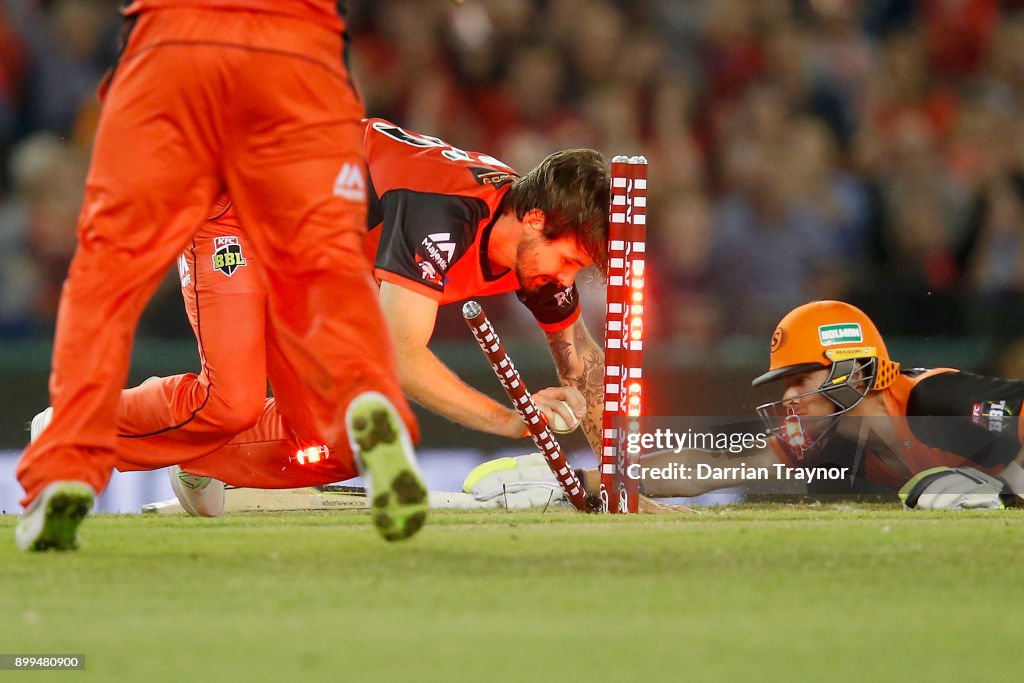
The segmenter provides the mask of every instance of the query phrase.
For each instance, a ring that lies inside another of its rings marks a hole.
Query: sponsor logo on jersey
[[[230,278],[238,268],[246,266],[248,261],[243,257],[241,244],[236,236],[222,236],[214,238],[213,268],[221,272]]]
[[[1001,400],[999,401],[987,401],[973,404],[971,418],[973,423],[979,426],[984,427],[991,432],[1001,433],[1007,425],[1006,419],[1013,417],[1012,411],[1007,405],[1007,401]]]
[[[191,274],[187,259],[185,254],[180,254],[177,260],[178,273],[182,288],[187,287],[191,282]]]
[[[366,185],[363,170],[360,164],[349,163],[345,163],[342,167],[334,182],[333,191],[333,195],[355,202],[364,201],[366,198]]]
[[[567,287],[556,292],[554,296],[556,304],[559,308],[568,308],[574,305],[576,298],[575,289],[572,287]]]
[[[818,327],[819,339],[822,346],[826,346],[838,344],[855,343],[863,342],[863,336],[860,323],[839,323],[837,324],[824,325]]]
[[[443,286],[445,282],[445,278],[438,271],[430,261],[423,259],[418,253],[416,256],[416,264],[420,271],[421,277],[424,280],[438,286]]]
[[[447,271],[456,248],[454,243],[450,241],[451,237],[451,233],[433,233],[423,238],[421,245],[424,249],[428,258],[434,263],[438,271],[443,272]]]
[[[470,167],[469,169],[478,183],[482,185],[490,185],[496,188],[501,188],[517,179],[517,175],[511,172],[501,171],[478,167]]]

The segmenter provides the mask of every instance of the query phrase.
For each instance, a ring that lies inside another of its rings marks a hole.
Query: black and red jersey
[[[573,323],[579,314],[576,286],[563,288],[554,283],[533,292],[522,288],[514,270],[494,271],[488,258],[488,242],[493,226],[501,213],[503,200],[518,173],[489,155],[459,150],[436,138],[409,132],[384,119],[369,119],[364,132],[364,147],[369,173],[368,251],[374,254],[374,277],[414,290],[444,305],[469,298],[514,291],[546,331],[557,331]]]
[[[834,434],[819,452],[810,456],[810,461],[798,461],[772,440],[773,448],[782,461],[793,467],[858,464],[858,471],[868,479],[892,489],[898,489],[915,474],[933,467],[972,467],[996,475],[1020,453],[1024,441],[1023,424],[1019,419],[1024,401],[1024,381],[987,377],[947,368],[905,370],[883,394],[889,418],[865,418],[869,428],[876,428],[872,421],[885,419],[897,436],[900,463],[886,459],[868,449],[858,449],[858,443]]]
[[[368,232],[364,246],[368,256],[374,263],[375,278],[417,291],[443,305],[474,297],[513,292],[532,313],[544,331],[553,332],[569,327],[579,316],[579,299],[575,284],[565,289],[554,282],[534,291],[522,288],[514,270],[493,271],[487,255],[488,239],[511,183],[519,175],[494,157],[453,148],[437,138],[411,133],[383,119],[370,119],[366,124],[363,143],[369,171],[368,203]],[[224,192],[210,209],[210,221],[238,225],[233,206]],[[363,180],[351,176],[359,171],[347,166],[337,182],[362,192]]]
[[[936,466],[973,466],[995,475],[1018,456],[1024,439],[1019,418],[1024,400],[1024,381],[987,377],[946,368],[929,370],[913,370],[903,373],[885,393],[885,402],[904,449],[902,456],[914,473]]]

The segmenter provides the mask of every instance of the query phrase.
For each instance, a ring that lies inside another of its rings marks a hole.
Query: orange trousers
[[[276,398],[290,388],[281,350],[265,335],[267,294],[259,274],[260,262],[253,254],[234,212],[230,209],[201,228],[179,259],[178,269],[186,311],[198,341],[202,372],[147,380],[142,386],[123,391],[119,408],[116,468],[122,471],[157,468],[178,463],[191,473],[212,476],[233,485],[263,488],[286,488],[317,485],[347,479],[358,475],[346,441],[328,447],[327,458],[312,463],[296,457],[298,451],[322,445],[298,434],[279,412]],[[387,395],[397,406],[407,405],[393,389]],[[373,344],[363,349],[368,358],[376,356],[381,350]],[[268,379],[276,397],[267,398]]]
[[[142,11],[137,18],[101,113],[78,229],[79,244],[61,295],[50,383],[53,422],[25,452],[17,468],[26,507],[52,480],[79,480],[102,492],[118,459],[117,417],[137,318],[164,274],[202,224],[217,195],[226,187],[238,211],[266,293],[264,336],[267,358],[273,359],[276,409],[300,441],[329,444],[342,459],[345,451],[344,412],[352,398],[370,388],[390,396],[416,433],[413,419],[398,388],[393,353],[361,241],[365,223],[365,202],[351,193],[333,191],[335,180],[347,165],[362,165],[360,118],[363,110],[342,62],[343,38],[313,22],[279,15],[228,10],[185,8]],[[183,384],[164,391],[199,392]]]

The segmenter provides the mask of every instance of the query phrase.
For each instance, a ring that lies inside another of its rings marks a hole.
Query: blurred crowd
[[[468,0],[460,9],[443,0],[362,0],[350,3],[353,68],[369,112],[467,149],[487,151],[524,172],[556,148],[592,147],[606,154],[645,154],[650,161],[650,333],[701,349],[732,335],[768,335],[787,309],[813,298],[845,298],[868,310],[887,334],[1011,337],[1024,333],[1024,0]],[[0,337],[39,333],[51,325],[61,280],[74,246],[74,227],[97,109],[93,91],[116,48],[117,0],[0,0]],[[177,293],[170,279],[147,316],[144,335],[188,334]],[[601,306],[599,277],[585,282],[590,307]]]

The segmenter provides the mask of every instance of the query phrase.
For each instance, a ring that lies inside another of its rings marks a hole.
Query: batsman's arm
[[[561,383],[565,386],[577,388],[586,402],[586,411],[581,421],[582,428],[590,445],[596,453],[600,453],[602,441],[602,430],[604,390],[604,351],[594,340],[587,329],[581,316],[571,326],[557,332],[548,332],[546,336],[557,370]]]
[[[687,497],[700,495],[716,489],[732,487],[746,483],[733,468],[750,467],[766,467],[771,474],[776,472],[774,465],[781,462],[771,448],[759,449],[750,449],[740,454],[730,454],[718,451],[687,449],[680,452],[664,451],[648,454],[640,458],[641,473],[647,474],[641,480],[644,494],[652,498],[667,497]],[[663,479],[651,477],[645,470],[657,469],[661,470],[672,465],[688,466],[689,476]],[[585,470],[583,480],[587,493],[599,492],[600,478],[598,470]],[[720,478],[698,478],[698,465],[705,465],[715,469]]]

